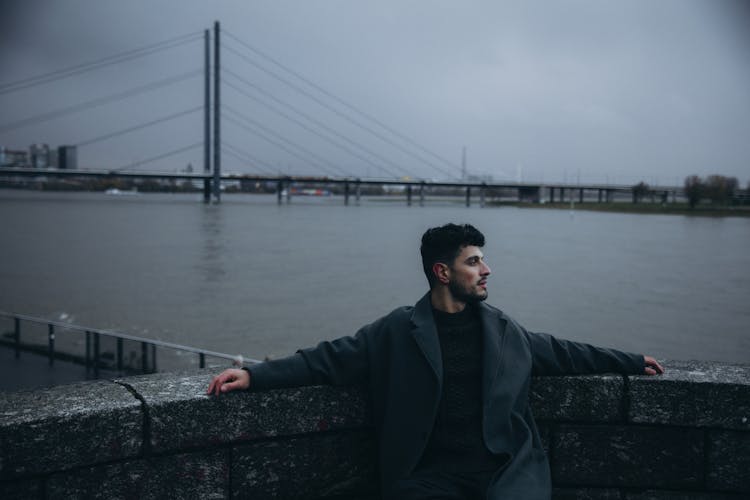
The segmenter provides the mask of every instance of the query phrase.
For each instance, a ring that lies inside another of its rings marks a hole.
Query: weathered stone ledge
[[[204,395],[211,372],[198,371],[187,374],[162,374],[74,384],[41,390],[0,393],[0,498],[132,498],[377,498],[376,445],[365,394],[357,387],[313,387],[253,393],[233,393],[219,397]],[[661,377],[584,376],[534,379],[531,402],[549,456],[557,499],[694,500],[750,498],[750,366],[692,362],[666,362],[668,373]]]

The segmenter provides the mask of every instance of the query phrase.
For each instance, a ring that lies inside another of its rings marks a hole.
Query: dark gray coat
[[[428,292],[414,307],[401,307],[359,330],[355,336],[320,343],[317,347],[299,351],[292,356],[251,367],[251,385],[254,390],[322,384],[346,385],[363,384],[369,389],[375,424],[379,439],[379,463],[384,497],[397,479],[408,477],[422,456],[435,420],[441,395],[442,359]],[[479,307],[483,331],[483,393],[484,407],[483,430],[485,444],[491,452],[509,457],[490,487],[488,498],[550,499],[551,486],[549,468],[528,403],[528,395],[531,376],[614,372],[640,374],[645,369],[643,356],[556,339],[550,335],[528,332],[500,310],[481,302]]]

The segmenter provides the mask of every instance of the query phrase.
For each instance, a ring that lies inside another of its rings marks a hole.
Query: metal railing
[[[233,361],[233,365],[242,367],[245,363],[255,364],[261,361],[239,355],[234,355],[136,336],[115,331],[92,328],[20,314],[0,311],[0,317],[8,318],[13,320],[12,342],[2,341],[6,345],[12,344],[15,350],[15,357],[19,359],[21,351],[46,351],[49,361],[49,365],[53,366],[56,358],[64,357],[75,358],[70,354],[55,350],[56,333],[62,331],[85,334],[85,355],[82,359],[87,371],[93,370],[94,377],[98,377],[100,368],[105,367],[102,357],[101,346],[101,337],[115,338],[116,344],[115,367],[118,372],[123,372],[126,368],[123,361],[124,341],[139,343],[141,348],[140,373],[153,373],[157,372],[156,353],[156,347],[168,349],[178,352],[185,352],[197,355],[200,368],[206,368],[206,356]],[[46,349],[39,346],[33,346],[21,343],[21,322],[28,322],[47,326]],[[131,372],[134,367],[130,366]]]

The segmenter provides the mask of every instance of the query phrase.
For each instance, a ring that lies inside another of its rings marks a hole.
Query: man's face
[[[482,301],[486,299],[488,295],[487,286],[487,279],[491,272],[490,269],[484,261],[484,255],[478,246],[465,246],[461,251],[452,264],[448,266],[450,273],[448,286],[451,293],[455,300],[462,302],[469,303]]]

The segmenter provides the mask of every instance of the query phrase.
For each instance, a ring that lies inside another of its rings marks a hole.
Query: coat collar
[[[506,321],[501,312],[494,309],[483,302],[479,304],[479,312],[482,326],[483,342],[483,393],[485,401],[501,371],[503,364],[503,347],[506,336]]]
[[[419,346],[438,380],[442,380],[442,359],[438,337],[432,310],[430,292],[427,292],[416,304],[412,312],[411,320],[415,327],[411,332],[415,340]]]
[[[486,396],[491,389],[502,367],[502,353],[506,327],[506,321],[501,313],[483,302],[479,302],[478,307],[482,326],[483,342],[483,391]],[[430,292],[428,292],[416,303],[410,318],[415,327],[411,333],[433,371],[438,380],[442,381],[443,372],[441,351],[432,310]]]

